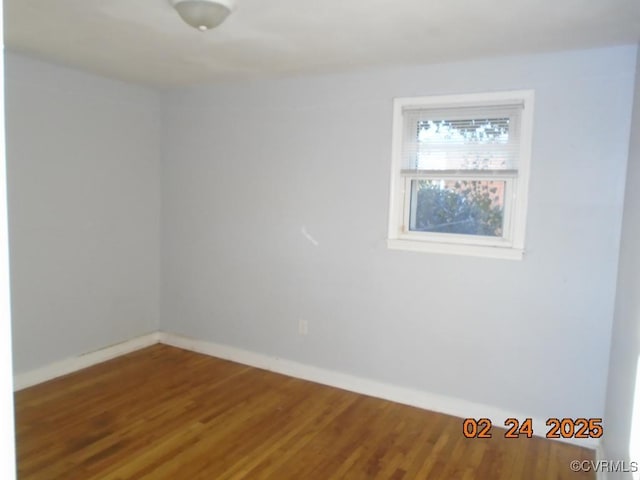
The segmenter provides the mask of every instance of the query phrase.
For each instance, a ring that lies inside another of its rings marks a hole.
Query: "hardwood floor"
[[[499,480],[534,479],[594,479],[594,474],[570,472],[570,460],[593,460],[592,451],[540,438],[505,439],[502,432],[494,426],[492,439],[467,439],[462,434],[462,419],[368,397],[161,345],[157,345],[16,393],[17,446],[19,479],[63,480],[168,479],[174,480],[213,479],[394,479],[476,479]]]

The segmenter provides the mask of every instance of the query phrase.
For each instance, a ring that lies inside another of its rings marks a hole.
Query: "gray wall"
[[[159,322],[159,261],[162,257],[162,329],[395,384],[510,409],[533,417],[603,415],[629,129],[636,48],[620,48],[489,60],[442,65],[168,91],[162,112],[158,93],[14,55],[7,56],[7,133],[15,369],[22,372],[156,330]],[[392,97],[482,91],[535,88],[536,112],[526,259],[522,262],[390,251],[386,249]],[[637,333],[638,264],[631,245],[638,235],[638,194],[628,188],[607,411],[607,447],[613,455],[626,449],[631,386],[638,349],[637,336],[627,335],[631,324]],[[630,183],[638,177],[638,123],[636,115],[629,167]],[[309,321],[309,336],[297,335],[299,319]],[[303,235],[303,228],[320,243],[316,247]],[[162,161],[162,199],[160,195],[160,157]]]
[[[536,417],[599,416],[603,414],[635,66],[635,46],[608,49],[499,59],[372,72],[186,89],[168,93],[164,117],[161,329],[394,384],[499,407]],[[530,88],[536,91],[536,112],[525,260],[514,261],[390,251],[386,248],[392,97]],[[309,336],[298,336],[298,320],[309,321]],[[303,228],[320,243],[316,247],[301,233]]]
[[[636,81],[626,186],[617,289],[611,347],[610,367],[608,381],[605,416],[606,436],[604,443],[607,458],[620,460],[629,458],[629,443],[633,408],[636,368],[640,354],[640,193],[640,181],[640,54],[637,64]],[[640,451],[631,460],[640,461]]]
[[[159,312],[159,165],[160,101],[158,93],[10,54],[6,57],[6,92],[7,148],[13,320],[14,371],[22,372],[131,338],[157,329]]]

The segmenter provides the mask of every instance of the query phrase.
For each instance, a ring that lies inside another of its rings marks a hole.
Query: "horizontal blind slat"
[[[416,176],[425,175],[441,177],[462,175],[466,176],[483,177],[490,177],[495,176],[499,177],[508,176],[515,176],[518,174],[518,170],[513,169],[497,170],[471,170],[467,169],[449,170],[429,170],[407,169],[403,169],[400,173],[404,176]]]

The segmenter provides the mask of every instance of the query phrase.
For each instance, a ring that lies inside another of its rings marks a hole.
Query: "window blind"
[[[518,163],[520,119],[523,106],[519,104],[513,105],[483,106],[456,108],[415,108],[405,107],[402,112],[404,125],[403,150],[403,172],[430,171],[459,171],[480,170],[517,171]]]

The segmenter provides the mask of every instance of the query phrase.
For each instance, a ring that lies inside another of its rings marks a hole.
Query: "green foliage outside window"
[[[475,180],[442,181],[430,180],[414,180],[412,184],[412,190],[417,188],[416,197],[416,205],[411,207],[415,210],[415,220],[412,224],[411,230],[418,231],[478,235],[497,237],[502,236],[503,224],[503,204],[504,182],[497,181]]]

